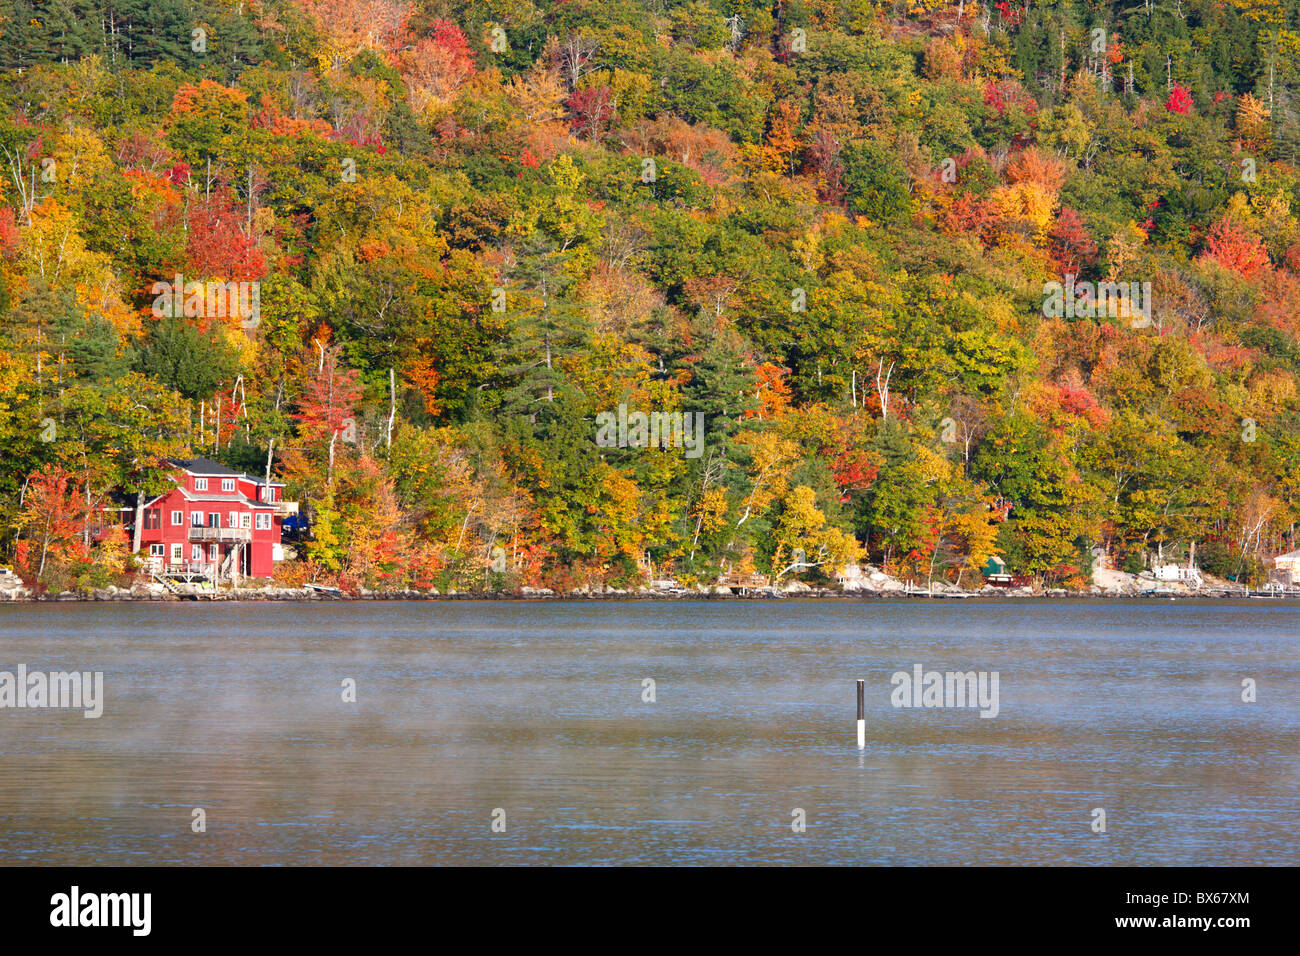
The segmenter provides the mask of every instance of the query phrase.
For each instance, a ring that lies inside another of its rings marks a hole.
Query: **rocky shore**
[[[894,599],[1081,598],[1237,598],[1255,595],[1300,598],[1300,591],[1250,591],[1242,586],[1208,576],[1195,587],[1183,582],[1157,581],[1151,574],[1133,575],[1101,568],[1093,572],[1093,585],[1085,590],[1023,587],[1001,588],[985,585],[977,590],[960,588],[947,582],[919,583],[901,580],[866,566],[838,579],[834,586],[818,587],[796,580],[755,587],[700,586],[690,589],[656,581],[657,587],[621,588],[580,588],[560,593],[547,588],[522,587],[511,591],[404,590],[376,591],[363,588],[351,593],[316,584],[296,588],[273,585],[217,589],[180,586],[170,588],[154,582],[138,582],[129,588],[109,587],[90,590],[36,593],[16,578],[0,583],[0,602],[95,601],[181,601],[478,600],[674,600],[735,599],[740,600],[817,599],[882,600]]]

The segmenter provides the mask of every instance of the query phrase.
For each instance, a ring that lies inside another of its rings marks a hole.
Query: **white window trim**
[[[207,478],[195,478],[195,489],[199,491],[207,491],[208,482]]]
[[[172,510],[171,515],[171,522],[172,526],[184,526],[184,512],[180,510]]]
[[[235,479],[222,479],[222,484],[221,488],[222,492],[232,492],[236,490],[236,484]]]

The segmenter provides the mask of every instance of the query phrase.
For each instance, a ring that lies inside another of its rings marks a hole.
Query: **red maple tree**
[[[0,208],[0,256],[10,257],[18,251],[19,237],[14,212],[10,207]]]
[[[189,207],[186,258],[191,273],[199,277],[251,282],[263,278],[267,271],[266,259],[253,236],[247,231],[243,211],[234,201],[227,187],[219,187],[207,195],[192,199]]]
[[[1166,103],[1167,111],[1182,114],[1190,113],[1193,104],[1193,100],[1190,91],[1186,88],[1179,84],[1175,84]]]
[[[566,101],[571,129],[576,135],[590,139],[597,139],[603,134],[613,120],[615,112],[613,96],[609,88],[605,86],[597,86],[573,91]]]
[[[1091,239],[1080,215],[1072,207],[1062,207],[1055,224],[1049,233],[1049,252],[1060,274],[1079,274],[1083,268],[1096,262],[1098,250],[1097,244]]]

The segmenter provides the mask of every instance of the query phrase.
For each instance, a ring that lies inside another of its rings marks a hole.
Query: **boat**
[[[975,593],[963,591],[956,591],[934,590],[917,587],[909,587],[903,592],[910,597],[923,597],[941,599],[959,599],[977,597]]]

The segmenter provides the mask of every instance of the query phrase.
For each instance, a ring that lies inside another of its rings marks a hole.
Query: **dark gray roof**
[[[209,476],[238,476],[239,473],[219,463],[203,457],[197,457],[190,460],[172,459],[173,463],[194,475]]]

